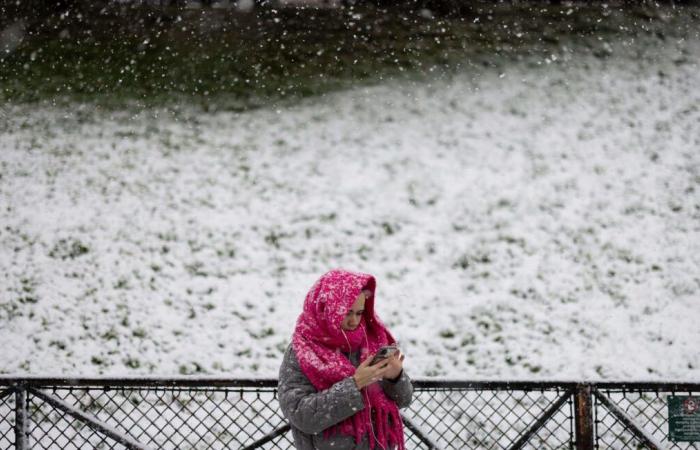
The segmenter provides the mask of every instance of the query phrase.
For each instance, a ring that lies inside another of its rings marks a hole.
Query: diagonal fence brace
[[[565,403],[569,400],[573,393],[572,391],[567,391],[551,405],[530,427],[510,448],[509,450],[518,450],[522,448],[527,444],[531,437],[537,433],[547,422],[561,407]]]
[[[593,387],[593,392],[597,399],[621,422],[641,441],[641,443],[652,450],[661,450],[666,449],[656,439],[640,426],[624,411],[616,405],[606,396],[597,389]]]
[[[101,433],[132,450],[151,450],[151,448],[138,442],[131,437],[117,430],[93,416],[85,413],[75,408],[64,401],[54,396],[33,388],[27,388],[28,392],[56,408],[66,413],[83,422],[88,426],[97,432]]]
[[[251,450],[261,448],[265,444],[273,440],[277,437],[289,431],[292,427],[288,424],[286,424],[280,427],[279,427],[267,434],[262,438],[255,442],[243,448],[242,450]]]
[[[442,450],[442,448],[426,433],[411,419],[402,413],[401,415],[403,422],[406,426],[409,429],[425,444],[428,446],[429,450]]]
[[[13,388],[7,388],[7,389],[0,391],[0,400],[7,396],[8,396],[15,392],[15,389]]]

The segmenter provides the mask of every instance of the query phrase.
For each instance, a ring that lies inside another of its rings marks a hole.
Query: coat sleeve
[[[404,370],[402,371],[400,376],[396,381],[384,380],[381,381],[381,385],[386,395],[396,403],[399,408],[405,408],[409,406],[412,400],[413,386],[409,377]]]
[[[293,350],[290,345],[286,352],[279,372],[278,391],[278,398],[282,412],[294,427],[307,434],[318,434],[327,428],[353,415],[365,407],[360,393],[352,377],[348,377],[336,383],[326,390],[318,391],[303,373]]]

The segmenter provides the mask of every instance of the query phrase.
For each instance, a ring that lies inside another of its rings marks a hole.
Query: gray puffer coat
[[[338,434],[326,439],[322,431],[350,417],[364,408],[363,398],[352,377],[345,378],[324,391],[318,391],[302,371],[291,344],[286,350],[279,374],[278,397],[283,414],[289,420],[297,450],[369,450],[368,435],[357,445],[353,437]],[[395,402],[399,408],[406,408],[412,400],[413,385],[404,370],[396,382],[385,380],[379,382],[386,395]],[[356,368],[360,363],[359,352],[347,355]]]

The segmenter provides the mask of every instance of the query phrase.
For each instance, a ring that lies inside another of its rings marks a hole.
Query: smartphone
[[[380,348],[371,362],[370,365],[373,365],[391,356],[395,353],[399,351],[398,347],[395,345],[391,345],[389,346],[384,346]]]

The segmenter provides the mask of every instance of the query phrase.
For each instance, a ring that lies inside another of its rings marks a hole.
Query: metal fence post
[[[576,386],[574,402],[575,408],[575,428],[576,450],[593,450],[594,448],[592,398],[592,389],[590,384],[580,384]]]
[[[28,440],[27,427],[28,423],[27,404],[27,396],[26,386],[22,384],[15,385],[15,450],[28,450]]]

